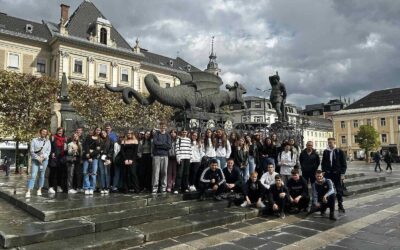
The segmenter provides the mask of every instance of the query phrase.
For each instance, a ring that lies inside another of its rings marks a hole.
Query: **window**
[[[367,119],[367,125],[372,126],[372,122],[371,119]]]
[[[381,125],[382,126],[386,126],[386,119],[385,118],[381,118],[381,123],[380,121]]]
[[[254,107],[257,108],[261,108],[261,101],[257,101],[254,103]]]
[[[354,120],[353,122],[353,126],[354,128],[358,128],[358,120]]]
[[[319,116],[320,115],[320,111],[317,110],[312,112],[312,116]]]
[[[39,58],[37,61],[36,69],[37,67],[37,72],[44,73],[46,72],[46,60],[42,58]]]
[[[397,117],[398,123],[399,126],[400,124],[400,116]]]
[[[346,136],[341,136],[341,142],[342,144],[346,144],[347,143],[346,138]]]
[[[342,130],[344,128],[346,128],[345,121],[341,121],[341,126]]]
[[[75,59],[74,64],[74,73],[78,73],[82,74],[83,70],[81,69],[83,69],[82,64],[83,66],[83,61],[79,59]]]
[[[260,116],[254,116],[254,122],[262,122],[263,119],[262,118],[264,117]]]
[[[129,80],[129,74],[128,69],[122,69],[121,72],[121,81],[128,82]]]
[[[387,143],[387,135],[385,134],[381,134],[381,142],[383,143]]]
[[[54,72],[57,72],[57,60],[54,60]]]
[[[107,45],[107,30],[105,28],[101,28],[100,33],[100,43]]]
[[[18,70],[19,66],[19,55],[15,53],[9,53],[8,58],[8,67],[13,68],[17,68]]]
[[[170,83],[166,83],[166,88],[170,88],[171,87]]]
[[[271,103],[267,103],[268,107],[268,109],[272,109],[272,104]]]
[[[107,76],[107,65],[103,64],[99,64],[99,77],[104,78],[108,77]]]

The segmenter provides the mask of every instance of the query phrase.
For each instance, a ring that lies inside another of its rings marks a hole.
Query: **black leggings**
[[[122,177],[123,183],[122,188],[123,192],[127,192],[129,189],[133,189],[135,192],[139,192],[140,188],[139,186],[139,182],[137,174],[137,165],[135,164],[131,164],[133,165],[122,165]]]

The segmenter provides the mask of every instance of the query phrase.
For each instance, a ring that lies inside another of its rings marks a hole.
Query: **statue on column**
[[[271,87],[270,101],[273,107],[276,111],[278,117],[278,121],[284,123],[288,122],[287,114],[285,109],[286,97],[287,95],[285,86],[281,81],[280,83],[280,78],[277,71],[276,71],[276,75],[270,76],[269,77],[269,81],[271,85],[272,89]]]

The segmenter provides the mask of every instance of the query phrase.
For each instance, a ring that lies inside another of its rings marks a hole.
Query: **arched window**
[[[107,30],[105,28],[101,28],[100,33],[100,43],[107,45]]]

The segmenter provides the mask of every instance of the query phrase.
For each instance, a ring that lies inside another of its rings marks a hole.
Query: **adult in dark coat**
[[[304,149],[301,153],[299,157],[299,161],[301,166],[302,175],[305,180],[309,183],[313,184],[315,181],[315,172],[320,164],[320,158],[318,154],[313,148],[313,142],[309,140],[306,144],[306,149]]]
[[[335,142],[335,138],[328,138],[328,147],[323,153],[322,163],[321,164],[322,170],[325,174],[325,178],[330,179],[334,183],[336,190],[336,195],[338,202],[339,212],[344,213],[345,211],[343,204],[343,193],[342,180],[344,180],[347,167],[346,157],[344,153],[341,149],[336,148]]]

